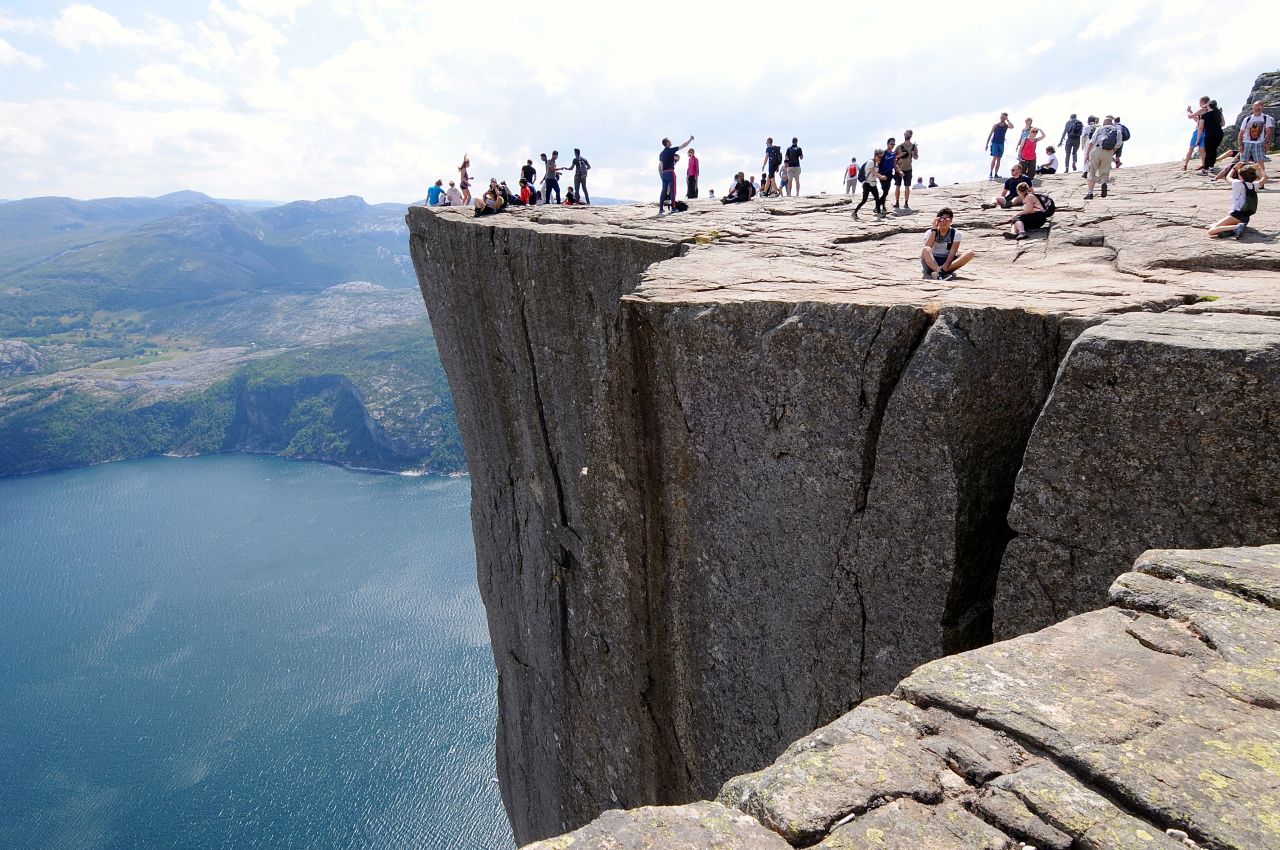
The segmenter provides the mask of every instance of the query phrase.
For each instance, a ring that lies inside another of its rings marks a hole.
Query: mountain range
[[[163,452],[265,451],[379,468],[455,472],[463,468],[451,403],[411,267],[402,204],[368,204],[355,196],[280,204],[218,200],[187,190],[155,198],[36,198],[0,203],[0,475]]]

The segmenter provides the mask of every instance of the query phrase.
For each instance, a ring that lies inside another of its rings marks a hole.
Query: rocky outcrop
[[[1160,315],[1132,313],[1088,329],[1072,346],[1029,442],[1008,520],[1017,535],[1003,559],[996,602],[995,636],[1010,637],[1102,605],[1109,583],[1147,547],[1205,548],[1231,544],[1258,545],[1280,539],[1280,354],[1280,316],[1172,312]]]
[[[36,350],[24,342],[11,340],[0,340],[0,377],[10,377],[34,373],[40,369],[40,357]]]
[[[1072,588],[1070,554],[1036,572],[1028,556],[1019,569],[1027,612],[992,614],[997,600],[1016,600],[1020,585],[1000,577],[1007,544],[1027,538],[1064,543],[1030,519],[1052,471],[1052,442],[1023,464],[1029,441],[1048,439],[1053,419],[1071,427],[1064,379],[1085,381],[1083,352],[1109,336],[1092,327],[1126,314],[1147,313],[1175,328],[1233,322],[1246,310],[1257,324],[1254,358],[1275,350],[1268,309],[1280,252],[1265,238],[1208,244],[1201,229],[1226,195],[1170,168],[1123,169],[1105,202],[1081,202],[1079,177],[1049,178],[1059,209],[1054,229],[1017,245],[1001,238],[999,220],[974,214],[988,184],[916,196],[961,210],[962,243],[980,254],[960,280],[944,283],[918,277],[923,216],[852,222],[845,198],[796,199],[731,207],[697,202],[689,213],[658,219],[646,208],[533,209],[477,221],[456,211],[410,210],[411,248],[457,407],[471,471],[478,565],[500,679],[499,775],[517,839],[524,842],[581,826],[604,810],[711,797],[726,778],[765,766],[796,739],[893,686],[926,661],[1035,626],[1048,587],[1061,616],[1104,604],[1104,565],[1080,580],[1079,603],[1058,587]],[[1182,360],[1152,344],[1150,368],[1184,370],[1144,396],[1133,417],[1172,422],[1184,403],[1223,407],[1220,426],[1273,433],[1276,419],[1257,419],[1277,393],[1275,373],[1256,364],[1202,385],[1196,379],[1243,341],[1225,336]],[[1191,473],[1158,477],[1149,498],[1194,511],[1195,499],[1235,478],[1225,449],[1199,468],[1198,491],[1176,488]],[[1094,519],[1138,551],[1163,539],[1164,520],[1136,511]],[[1253,516],[1247,540],[1224,528],[1215,543],[1252,543],[1280,493],[1261,476],[1260,500],[1234,503]],[[1137,430],[1091,431],[1108,455],[1128,459]],[[940,826],[903,802],[923,835]],[[1280,221],[1269,207],[1253,220],[1264,231]],[[1056,584],[1041,584],[1045,569],[1063,572]],[[1170,395],[1177,380],[1194,401]],[[1080,496],[1085,515],[1102,504]],[[1136,372],[1146,348],[1133,343]]]
[[[1262,74],[1257,78],[1244,105],[1234,123],[1224,129],[1224,146],[1235,146],[1241,124],[1251,112],[1251,107],[1254,102],[1261,101],[1264,105],[1264,113],[1271,115],[1280,128],[1280,70]],[[1280,146],[1280,135],[1276,135],[1273,147]]]
[[[1173,850],[1190,846],[1223,850],[1260,850],[1280,845],[1280,746],[1275,714],[1280,702],[1280,548],[1149,551],[1110,588],[1112,606],[1075,617],[1031,635],[927,664],[905,679],[890,697],[876,697],[791,746],[769,768],[730,780],[720,792],[718,804],[753,816],[743,823],[703,804],[671,810],[611,811],[577,833],[531,846],[540,850],[602,850],[606,848],[774,846],[755,837],[761,824],[794,847],[842,848],[926,847],[938,850],[1016,850],[1024,842],[1045,850]],[[669,841],[663,826],[692,810],[725,826]]]

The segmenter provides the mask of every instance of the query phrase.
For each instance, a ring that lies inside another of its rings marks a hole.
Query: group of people
[[[854,194],[850,176],[862,184],[862,198],[853,211],[853,217],[857,218],[860,211],[870,197],[874,202],[875,215],[886,215],[890,184],[894,185],[894,209],[910,211],[910,197],[913,186],[912,179],[915,161],[919,159],[919,149],[913,138],[914,132],[908,128],[903,135],[903,141],[897,145],[894,137],[887,138],[885,148],[876,148],[871,156],[861,166],[851,163],[846,178],[846,194]],[[936,188],[936,183],[930,177],[930,187]],[[914,188],[926,188],[921,184]]]
[[[575,148],[573,158],[569,165],[562,167],[558,165],[559,152],[554,149],[549,157],[544,152],[540,155],[543,165],[543,178],[539,185],[537,170],[530,158],[521,168],[516,190],[509,188],[507,182],[491,178],[488,188],[481,196],[472,198],[471,189],[470,160],[466,154],[459,168],[459,181],[449,181],[447,190],[443,180],[438,180],[428,189],[427,206],[471,207],[477,216],[493,214],[512,206],[526,206],[551,203],[554,194],[554,203],[570,206],[591,204],[586,182],[592,164]],[[573,172],[573,188],[565,190],[562,201],[560,186],[560,174],[566,171]]]

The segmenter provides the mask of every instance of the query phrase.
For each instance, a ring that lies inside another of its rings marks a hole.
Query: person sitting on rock
[[[739,203],[749,201],[754,194],[754,190],[751,184],[745,177],[744,172],[738,172],[735,176],[735,181],[733,186],[727,194],[721,200],[723,204]]]
[[[938,188],[938,184],[936,182],[934,177],[930,177],[929,182],[927,188],[931,189]]]
[[[993,207],[1008,208],[1020,203],[1017,190],[1020,184],[1032,185],[1032,179],[1030,175],[1024,174],[1020,164],[1014,164],[1011,169],[1011,177],[1004,181],[1002,193],[994,198],[992,203],[982,203],[982,209],[989,209]]]
[[[1048,215],[1045,205],[1029,184],[1023,183],[1017,185],[1018,198],[1022,203],[1022,211],[1010,220],[1011,230],[1005,234],[1006,238],[1021,240],[1025,239],[1027,232],[1039,229],[1045,225]]]
[[[579,205],[580,202],[575,194],[574,189],[568,187],[565,191],[564,201],[562,205],[568,206]]]
[[[1229,176],[1231,183],[1232,208],[1226,217],[1208,229],[1208,236],[1217,237],[1233,232],[1237,239],[1242,238],[1246,227],[1252,216],[1257,211],[1258,197],[1257,193],[1265,184],[1265,176],[1260,177],[1258,165],[1253,163],[1245,164],[1237,162],[1216,177],[1215,182]]]
[[[454,207],[465,206],[465,201],[461,192],[457,187],[455,181],[449,181],[446,193],[446,205]]]
[[[438,180],[428,189],[427,200],[428,206],[440,206],[444,201],[446,193],[444,189],[442,180]]]
[[[477,217],[495,214],[501,211],[504,206],[504,202],[498,189],[495,184],[491,184],[490,188],[479,198],[475,199],[475,216]]]
[[[1036,170],[1036,174],[1041,175],[1052,175],[1057,173],[1059,162],[1056,152],[1055,146],[1049,146],[1044,150],[1048,156],[1048,160]]]
[[[527,179],[522,177],[519,182],[520,188],[519,196],[522,205],[530,205],[534,203],[536,199],[535,193]]]
[[[921,261],[924,277],[929,279],[946,280],[954,279],[954,272],[971,261],[975,256],[973,250],[957,256],[961,241],[961,233],[952,226],[954,215],[950,207],[943,207],[937,214],[931,228],[927,231],[925,245],[921,254]]]

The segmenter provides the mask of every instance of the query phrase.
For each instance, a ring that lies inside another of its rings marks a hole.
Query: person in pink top
[[[700,165],[694,149],[690,148],[688,152],[687,177],[687,199],[696,199],[698,196],[698,180],[700,173]]]

